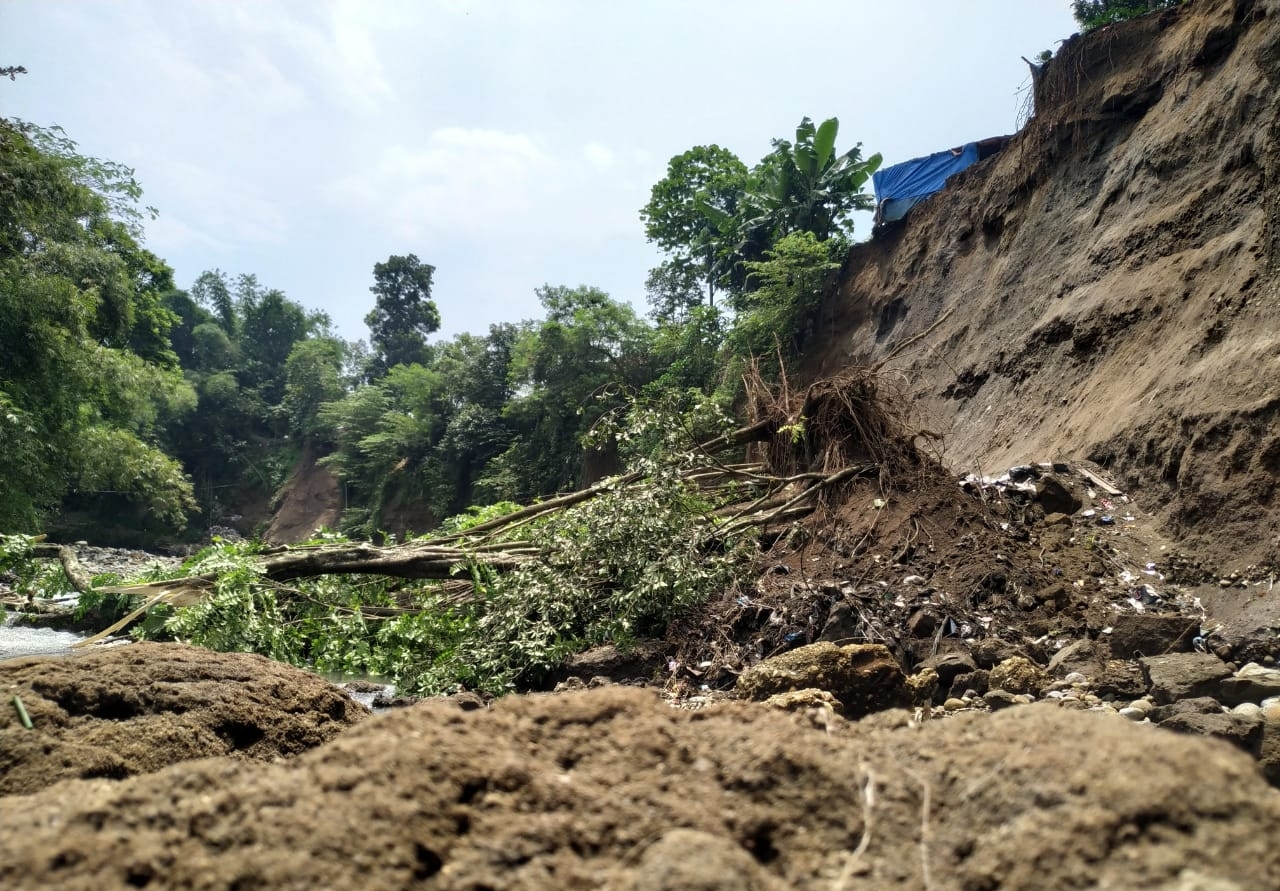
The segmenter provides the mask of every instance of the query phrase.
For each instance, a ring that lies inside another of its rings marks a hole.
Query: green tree
[[[670,259],[650,275],[650,292],[655,311],[664,317],[673,317],[702,301],[714,306],[716,291],[725,272],[722,233],[715,219],[735,216],[747,184],[748,169],[731,151],[714,145],[697,146],[670,159],[665,177],[652,187],[650,200],[640,212],[648,239],[669,254]]]
[[[624,400],[624,394],[648,383],[652,378],[651,330],[628,304],[612,300],[605,292],[593,287],[544,286],[536,291],[547,315],[539,322],[527,323],[512,356],[511,374],[516,394],[505,411],[518,434],[514,443],[489,469],[487,491],[494,500],[525,500],[577,485],[582,479],[583,437],[601,416]],[[494,482],[499,476],[504,480],[505,489]]]
[[[777,373],[779,360],[785,362],[797,356],[806,332],[807,324],[818,304],[828,275],[839,266],[834,253],[840,250],[838,242],[821,242],[812,232],[800,231],[785,236],[766,252],[765,260],[748,262],[748,271],[757,286],[740,300],[739,313],[726,341],[731,354],[738,361],[755,357],[766,373]]]
[[[135,240],[140,212],[133,206],[140,192],[129,168],[80,156],[66,136],[17,121],[0,121],[0,528],[35,530],[72,492],[87,500],[125,501],[152,511],[156,518],[179,527],[192,504],[191,489],[177,464],[156,445],[159,424],[190,409],[193,394],[174,367],[177,357],[169,347],[168,330],[177,317],[164,306],[162,292],[171,287],[171,271]]]
[[[346,394],[341,372],[346,356],[346,347],[342,341],[333,337],[319,337],[297,341],[294,345],[285,364],[286,380],[283,403],[291,431],[297,436],[313,437],[320,429],[317,419],[322,404],[340,400]]]
[[[1084,31],[1091,31],[1107,25],[1141,16],[1154,11],[1171,8],[1180,5],[1184,0],[1073,0],[1072,7],[1073,15]]]
[[[381,377],[396,365],[425,362],[428,352],[426,337],[440,328],[440,316],[436,305],[431,299],[432,279],[436,267],[421,262],[415,254],[404,256],[392,255],[388,260],[374,265],[374,284],[370,289],[376,298],[375,306],[365,320],[370,329],[374,377]]]
[[[820,241],[836,238],[847,241],[853,234],[852,212],[873,209],[874,199],[862,190],[882,160],[879,153],[862,160],[860,143],[842,154],[836,154],[835,147],[839,126],[838,118],[831,118],[817,126],[806,116],[797,127],[795,143],[780,138],[773,141],[774,150],[753,169],[739,219],[738,229],[743,260],[756,261],[781,238],[794,232],[810,232]]]

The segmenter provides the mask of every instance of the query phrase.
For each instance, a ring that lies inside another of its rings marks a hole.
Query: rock
[[[1263,700],[1280,694],[1280,669],[1264,667],[1255,663],[1249,663],[1240,668],[1233,676],[1222,681],[1221,688],[1221,700],[1228,705],[1235,705],[1246,702],[1259,703]]]
[[[943,704],[944,711],[953,712],[958,711],[967,707],[969,705],[964,700],[956,698],[948,698]]]
[[[1090,679],[1102,674],[1105,658],[1101,647],[1090,639],[1082,639],[1073,642],[1054,653],[1049,659],[1047,669],[1048,673],[1055,678],[1061,678],[1071,673],[1079,673]]]
[[[1016,705],[1021,704],[1014,694],[1002,689],[989,690],[982,698],[992,711],[996,711]]]
[[[968,653],[960,651],[951,651],[931,657],[923,661],[920,667],[934,670],[938,677],[939,686],[943,691],[950,690],[956,677],[962,675],[971,673],[977,669],[977,665]]]
[[[977,670],[956,676],[948,692],[949,696],[962,697],[967,691],[972,690],[979,695],[986,693],[989,688],[989,671],[985,669],[977,669]]]
[[[549,676],[548,686],[552,687],[573,677],[580,678],[604,677],[614,682],[653,678],[661,674],[667,666],[667,645],[660,641],[644,640],[626,648],[620,648],[612,644],[601,645],[571,656]]]
[[[974,642],[971,648],[972,657],[980,668],[990,669],[1000,662],[1013,657],[1026,655],[1020,648],[999,638],[993,637],[979,640]]]
[[[486,700],[478,693],[464,690],[450,695],[446,698],[457,705],[462,711],[472,711],[482,709],[487,706]]]
[[[1168,704],[1155,706],[1148,710],[1152,720],[1158,722],[1174,717],[1193,714],[1223,714],[1224,710],[1220,702],[1211,696],[1200,696],[1180,700]]]
[[[1169,616],[1146,613],[1126,613],[1115,616],[1110,637],[1111,656],[1118,659],[1130,659],[1146,656],[1154,656],[1191,651],[1193,638],[1199,633],[1199,621],[1181,616]]]
[[[878,644],[863,644],[838,647],[827,641],[801,647],[764,661],[743,671],[737,682],[737,690],[748,699],[763,700],[777,694],[809,688],[817,688],[832,693],[840,703],[842,716],[854,719],[878,710],[911,704],[910,692],[900,667],[887,648]]]
[[[1254,752],[1261,741],[1263,730],[1263,721],[1259,718],[1224,712],[1216,700],[1206,697],[1178,701],[1170,705],[1154,710],[1151,716],[1160,727],[1178,732],[1199,734],[1225,740],[1250,753]]]
[[[913,703],[919,706],[927,706],[933,703],[939,692],[939,675],[933,668],[923,668],[914,675],[908,677],[906,681],[911,693]]]
[[[1124,707],[1118,710],[1118,714],[1136,722],[1141,722],[1147,719],[1148,715],[1144,710],[1131,707]]]
[[[1047,685],[1049,680],[1043,669],[1024,657],[1018,656],[1004,660],[990,671],[989,686],[994,689],[1001,689],[1014,694],[1037,693]]]
[[[857,638],[862,634],[861,627],[861,619],[853,602],[845,600],[838,603],[831,609],[818,640],[842,645]]]
[[[763,704],[770,707],[792,712],[801,712],[814,708],[824,709],[835,712],[840,710],[840,704],[829,691],[813,688],[807,688],[774,695],[764,700]]]
[[[1203,653],[1183,653],[1159,656],[1145,657],[1138,660],[1152,696],[1157,704],[1165,704],[1181,699],[1214,695],[1218,693],[1221,681],[1232,674],[1231,669],[1214,655]]]
[[[1263,710],[1257,703],[1246,702],[1235,706],[1231,709],[1232,713],[1259,719],[1263,719]]]
[[[1080,497],[1057,477],[1051,474],[1046,474],[1040,478],[1037,487],[1036,501],[1044,510],[1046,514],[1072,514],[1081,509],[1083,503]]]
[[[1100,696],[1109,696],[1119,699],[1130,699],[1140,697],[1146,693],[1148,684],[1138,664],[1127,660],[1107,660],[1103,665],[1101,674],[1092,678],[1092,689]]]
[[[1139,711],[1145,716],[1152,712],[1155,707],[1154,703],[1149,699],[1144,698],[1137,699],[1129,703],[1128,707]]]
[[[101,777],[115,779],[155,771],[177,762],[217,756],[266,761],[295,755],[328,741],[370,714],[342,690],[315,675],[256,655],[216,652],[175,644],[139,643],[63,657],[11,659],[0,664],[0,794],[28,794],[64,779]],[[8,701],[18,694],[36,729],[24,730]]]

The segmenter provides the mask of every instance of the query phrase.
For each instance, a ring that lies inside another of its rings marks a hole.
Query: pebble
[[[962,700],[957,698],[949,698],[944,702],[943,707],[946,711],[951,712],[957,711],[968,707],[966,703]]]
[[[1231,709],[1232,713],[1248,717],[1261,716],[1263,710],[1259,705],[1246,702],[1238,705]]]
[[[1127,708],[1138,711],[1145,717],[1154,707],[1154,705],[1149,699],[1139,699],[1130,702]],[[1121,709],[1121,712],[1124,713],[1125,709]]]
[[[1129,706],[1124,708],[1119,709],[1119,714],[1136,722],[1140,722],[1147,719],[1147,711]]]

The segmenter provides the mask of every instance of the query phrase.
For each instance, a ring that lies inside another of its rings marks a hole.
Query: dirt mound
[[[259,656],[219,653],[173,644],[142,643],[69,657],[16,659],[0,662],[0,692],[5,700],[0,711],[0,795],[29,793],[67,778],[119,778],[154,771],[177,762],[219,755],[267,761],[304,752],[329,740],[368,714],[362,707],[321,678]],[[19,697],[34,727],[25,730],[10,698]]]
[[[1247,0],[1200,0],[1068,41],[1049,64],[1038,88],[1036,115],[1005,151],[960,174],[947,189],[914,208],[903,225],[851,251],[839,288],[827,299],[808,354],[811,377],[835,374],[850,365],[872,365],[901,350],[894,365],[915,388],[926,426],[946,433],[946,459],[957,470],[1000,468],[1028,460],[1092,459],[1119,476],[1125,488],[1158,508],[1165,532],[1226,570],[1277,559],[1279,540],[1280,402],[1271,383],[1280,371],[1274,333],[1280,321],[1280,19],[1274,4]]]
[[[0,884],[7,888],[389,888],[844,889],[904,887],[1054,891],[1071,888],[1251,889],[1269,887],[1280,867],[1271,832],[1280,822],[1280,794],[1265,786],[1248,758],[1227,746],[1059,709],[1027,707],[979,720],[950,719],[911,729],[891,714],[852,726],[836,720],[825,728],[765,708],[737,705],[691,713],[671,710],[643,692],[610,689],[558,697],[510,697],[488,711],[464,713],[448,703],[431,703],[371,720],[319,750],[278,766],[204,760],[118,783],[82,782],[7,802],[0,823]]]

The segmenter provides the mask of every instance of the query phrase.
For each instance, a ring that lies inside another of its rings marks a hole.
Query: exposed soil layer
[[[72,657],[11,659],[0,664],[0,795],[29,793],[68,778],[121,778],[153,771],[180,761],[218,756],[268,761],[297,754],[324,743],[369,714],[364,708],[319,677],[259,656],[216,652],[176,645],[142,644],[93,651]],[[11,699],[19,697],[34,727],[25,730]]]
[[[1200,0],[1065,42],[1038,85],[1036,115],[1005,151],[959,174],[946,189],[914,208],[903,224],[851,250],[837,291],[828,296],[808,353],[808,374],[815,377],[897,356],[892,365],[910,381],[924,425],[946,433],[945,459],[960,471],[1002,468],[1025,460],[1090,459],[1104,465],[1157,511],[1166,535],[1227,568],[1274,559],[1280,540],[1278,380],[1280,367],[1280,10],[1273,1]]]
[[[858,724],[812,721],[756,706],[730,705],[693,713],[674,711],[645,692],[608,689],[554,697],[511,697],[476,713],[439,701],[372,719],[315,752],[276,766],[203,760],[117,783],[77,782],[8,801],[0,819],[0,884],[7,888],[225,888],[674,889],[879,889],[895,887],[1056,891],[1081,888],[1250,889],[1270,887],[1280,867],[1272,832],[1280,822],[1280,794],[1264,785],[1249,759],[1224,744],[1155,731],[1119,719],[1031,706],[976,720],[957,718],[910,730],[898,711]]]
[[[303,452],[290,478],[281,491],[280,502],[263,537],[265,541],[277,544],[292,544],[310,539],[320,527],[334,529],[338,527],[342,506],[340,483],[329,469],[317,465],[318,456],[314,448],[308,447]]]

